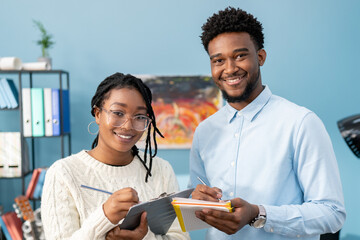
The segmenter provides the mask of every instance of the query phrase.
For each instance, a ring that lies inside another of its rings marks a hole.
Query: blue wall
[[[7,1],[1,0],[0,5],[0,56],[17,56],[24,62],[36,61],[41,52],[35,42],[40,36],[31,19],[40,20],[55,38],[56,44],[50,52],[54,69],[63,69],[70,72],[72,145],[73,153],[89,148],[93,138],[87,131],[87,125],[92,119],[90,112],[90,100],[99,82],[109,75],[117,71],[135,74],[209,74],[210,70],[208,58],[200,43],[201,26],[211,14],[229,5],[242,8],[254,14],[263,23],[265,34],[265,48],[268,54],[267,60],[262,70],[263,82],[271,87],[273,93],[287,98],[316,112],[324,122],[332,140],[338,161],[342,179],[348,216],[341,234],[342,239],[351,240],[360,239],[359,217],[360,213],[360,193],[358,186],[360,182],[360,161],[352,154],[339,134],[336,123],[339,119],[359,112],[360,94],[359,95],[360,82],[356,70],[360,62],[357,57],[360,53],[360,1],[354,0],[337,1],[333,0],[276,1],[260,0],[238,0],[234,1],[194,0],[171,1],[165,0],[144,0],[122,1],[117,0],[91,1],[79,0],[73,1],[17,0]],[[171,162],[180,179],[185,179],[188,172],[188,150],[163,150],[158,154]],[[38,139],[35,149],[40,153],[37,161],[39,166],[47,166],[60,157],[55,154],[57,139]],[[0,180],[0,203],[5,206],[5,210],[11,210],[11,200],[19,194],[20,180]],[[17,131],[18,125],[16,112],[0,112],[0,131]],[[194,233],[195,238],[201,238]]]

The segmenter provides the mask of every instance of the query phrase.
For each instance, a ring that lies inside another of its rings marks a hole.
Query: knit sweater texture
[[[97,239],[104,240],[107,232],[117,226],[111,223],[104,214],[103,207],[104,202],[109,198],[108,194],[79,187],[85,185],[112,192],[128,187],[134,188],[137,192],[140,201],[146,201],[157,197],[164,192],[171,193],[179,190],[178,183],[174,172],[170,164],[166,161],[157,157],[153,159],[152,176],[148,178],[148,182],[145,183],[146,171],[139,158],[135,156],[131,163],[125,166],[113,166],[105,164],[93,158],[85,150],[55,162],[47,171],[43,189],[41,205],[41,214],[46,240],[60,239],[87,240]],[[166,235],[156,235],[149,230],[144,239],[189,239],[188,233],[183,233],[176,218]],[[143,152],[139,152],[139,156],[143,156]]]

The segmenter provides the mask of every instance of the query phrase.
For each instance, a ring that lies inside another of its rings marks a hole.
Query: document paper
[[[173,198],[172,204],[174,208],[182,230],[184,232],[188,232],[194,230],[202,229],[211,227],[210,225],[200,219],[196,217],[195,212],[200,211],[205,208],[213,209],[228,212],[232,212],[231,201],[223,202],[215,202],[199,200],[194,199],[182,198]]]

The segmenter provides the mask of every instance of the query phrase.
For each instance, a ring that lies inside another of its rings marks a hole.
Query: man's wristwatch
[[[253,219],[250,223],[250,227],[251,226],[255,228],[260,228],[264,227],[264,226],[266,222],[266,213],[265,209],[262,205],[258,205],[259,211],[259,212],[258,216]]]

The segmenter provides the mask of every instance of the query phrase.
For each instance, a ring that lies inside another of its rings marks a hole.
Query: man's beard
[[[258,69],[258,73],[255,79],[251,79],[251,81],[247,84],[245,89],[242,95],[236,96],[232,96],[228,95],[226,91],[222,89],[220,89],[222,93],[223,97],[226,101],[230,103],[241,102],[247,100],[250,96],[254,89],[255,89],[260,77],[260,66]]]

